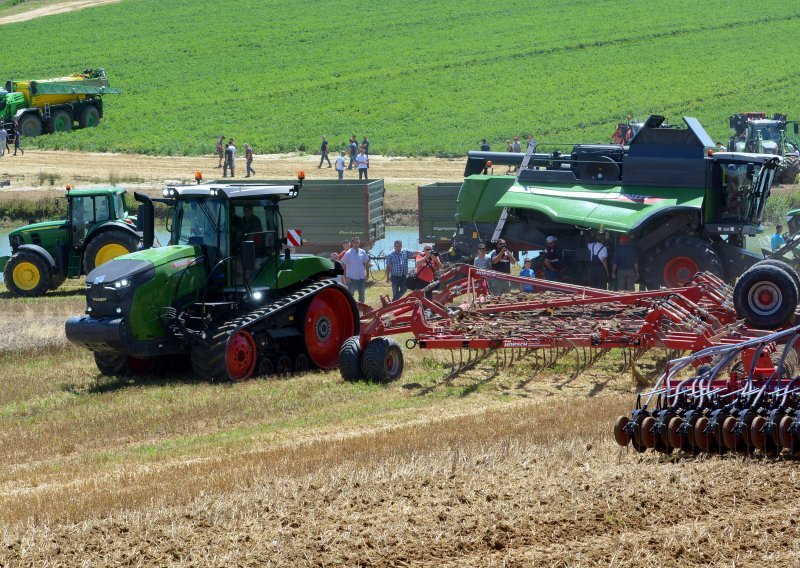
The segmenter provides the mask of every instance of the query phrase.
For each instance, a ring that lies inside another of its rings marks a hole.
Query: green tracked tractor
[[[105,188],[70,190],[69,185],[66,194],[68,214],[66,219],[41,222],[18,228],[8,233],[12,255],[0,257],[0,265],[8,291],[15,296],[37,297],[57,288],[68,278],[77,278],[117,256],[135,251],[140,244],[140,234],[135,229],[136,219],[127,214],[125,202],[125,190],[118,188]]]
[[[195,375],[210,380],[243,380],[252,376],[305,371],[310,368],[331,369],[338,366],[340,349],[345,340],[359,332],[359,314],[353,298],[335,279],[343,272],[340,264],[324,258],[292,254],[278,207],[281,200],[298,198],[302,187],[302,176],[297,184],[271,185],[256,181],[230,183],[220,182],[165,188],[163,200],[138,194],[140,223],[144,236],[143,250],[117,258],[93,270],[86,278],[87,315],[70,318],[65,324],[68,340],[92,350],[99,370],[108,376],[152,371],[159,366],[188,357]],[[172,208],[166,222],[171,235],[169,246],[153,249],[153,200]]]

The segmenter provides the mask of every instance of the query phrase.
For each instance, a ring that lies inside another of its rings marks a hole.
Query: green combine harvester
[[[353,298],[335,279],[343,272],[340,263],[319,257],[292,254],[279,209],[280,201],[299,197],[303,176],[297,184],[270,185],[257,181],[231,183],[219,182],[165,188],[164,199],[153,200],[138,193],[140,227],[144,236],[143,250],[119,257],[93,270],[86,278],[87,315],[69,318],[65,330],[69,340],[93,351],[98,368],[106,376],[154,371],[158,366],[189,358],[196,376],[213,380],[243,380],[252,376],[304,371],[310,368],[331,369],[338,366],[340,348],[347,338],[359,333],[359,314]],[[171,237],[169,246],[151,249],[154,231],[154,200],[172,208],[167,221]]]
[[[637,250],[644,286],[651,288],[679,286],[700,271],[709,271],[731,282],[763,256],[746,250],[746,238],[761,233],[764,208],[781,158],[773,155],[733,152],[715,152],[714,142],[696,119],[685,117],[685,128],[666,126],[664,117],[651,115],[627,146],[598,144],[574,145],[568,151],[538,152],[534,145],[526,153],[470,152],[457,203],[457,228],[453,240],[456,255],[465,258],[474,256],[478,243],[493,243],[502,237],[513,251],[543,250],[547,236],[557,236],[564,259],[563,280],[584,284],[589,271],[590,255],[587,247],[596,232],[606,232],[606,244],[613,250],[620,235],[630,235]],[[519,166],[518,176],[491,175],[491,166],[501,164]]]
[[[9,238],[12,256],[0,257],[0,270],[3,270],[6,287],[13,296],[39,297],[50,290],[55,290],[68,278],[77,278],[92,271],[96,267],[116,257],[136,250],[139,246],[141,234],[136,231],[136,218],[128,215],[125,203],[125,190],[118,188],[100,188],[71,190],[68,185],[66,195],[68,214],[66,219],[41,222],[17,228],[9,233]]]

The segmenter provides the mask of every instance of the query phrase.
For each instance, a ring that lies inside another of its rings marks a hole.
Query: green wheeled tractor
[[[67,219],[37,223],[18,228],[8,233],[12,253],[11,257],[0,257],[0,267],[3,271],[6,286],[10,293],[16,296],[36,297],[57,288],[68,278],[77,278],[92,271],[96,267],[118,256],[134,251],[139,247],[141,234],[136,229],[136,218],[128,215],[125,204],[125,191],[120,188],[70,190],[68,185],[66,195],[68,214]]]
[[[728,144],[728,150],[734,152],[744,152],[776,155],[782,157],[781,163],[776,176],[776,183],[789,184],[795,183],[800,172],[800,156],[798,152],[800,148],[800,141],[798,137],[800,126],[797,121],[788,121],[785,114],[775,114],[769,119],[765,113],[759,113],[742,113],[733,115],[729,119],[730,128],[735,132]],[[788,125],[792,125],[794,136],[790,137],[787,131]]]
[[[335,279],[343,273],[341,265],[323,257],[291,254],[293,231],[288,240],[279,209],[280,201],[299,197],[303,176],[292,185],[271,185],[264,182],[210,182],[193,186],[166,187],[163,200],[136,194],[144,237],[143,250],[117,258],[93,270],[87,277],[86,315],[70,318],[66,323],[67,339],[92,351],[100,372],[107,375],[121,375],[145,371],[188,357],[195,375],[209,380],[243,380],[253,376],[336,368],[339,363],[339,351],[345,340],[359,332],[359,314],[352,296]],[[169,246],[153,248],[153,200],[171,208],[167,221],[171,237]]]
[[[557,237],[563,258],[562,280],[585,284],[591,259],[587,246],[599,233],[612,253],[621,235],[631,236],[638,258],[642,283],[646,288],[678,287],[700,271],[709,271],[732,282],[763,256],[747,250],[746,239],[762,232],[763,213],[781,158],[770,154],[716,152],[714,142],[695,118],[684,117],[685,127],[666,126],[664,116],[649,117],[627,145],[577,144],[564,151],[543,152],[533,145],[525,155],[512,153],[470,152],[456,207],[457,228],[453,239],[455,254],[463,258],[474,256],[478,243],[493,243],[502,237],[513,251],[535,251],[544,249],[548,235]],[[518,176],[492,175],[491,164],[519,165]]]

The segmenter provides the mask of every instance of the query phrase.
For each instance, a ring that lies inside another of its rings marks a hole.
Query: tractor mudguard
[[[136,231],[135,227],[129,224],[119,220],[115,220],[113,221],[109,221],[92,228],[86,237],[84,242],[84,246],[88,245],[89,241],[98,235],[109,230],[122,230],[134,236],[140,241],[142,237],[142,233]]]
[[[51,254],[44,248],[38,245],[30,244],[25,244],[18,247],[18,250],[26,250],[34,253],[39,255],[45,259],[53,272],[57,271],[56,270],[56,264],[55,260]]]

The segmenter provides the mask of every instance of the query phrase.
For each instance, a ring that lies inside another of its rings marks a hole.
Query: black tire
[[[78,120],[80,128],[94,127],[98,126],[101,120],[99,110],[94,106],[86,106],[81,113]]]
[[[800,292],[800,276],[794,268],[786,262],[775,259],[766,259],[758,262],[753,266],[773,266],[785,271],[791,277]]]
[[[26,250],[20,250],[9,259],[4,270],[4,276],[6,287],[13,296],[36,297],[44,295],[52,286],[52,275],[49,263],[39,254]]]
[[[52,275],[52,280],[50,290],[55,290],[59,288],[64,283],[66,279],[66,275],[62,273],[56,273]]]
[[[339,356],[339,367],[342,378],[346,381],[359,381],[362,377],[361,367],[362,357],[362,351],[360,345],[359,336],[353,336],[344,341],[340,349]]]
[[[652,289],[657,289],[663,285],[670,287],[675,287],[690,279],[694,274],[694,266],[699,271],[707,271],[721,277],[723,273],[722,268],[718,255],[705,241],[697,237],[682,235],[668,240],[663,243],[647,258],[644,268],[644,281],[647,288]]]
[[[94,352],[94,357],[96,365],[101,374],[108,376],[122,376],[127,375],[129,371],[127,361],[127,356],[112,352]]]
[[[785,156],[778,173],[779,183],[784,184],[795,184],[797,180],[798,174],[800,174],[800,157],[791,154]]]
[[[51,133],[72,131],[73,120],[71,115],[66,110],[58,110],[53,113],[49,122],[49,130]]]
[[[22,137],[36,137],[41,135],[43,131],[43,126],[39,117],[34,114],[26,114],[19,120],[19,129]]]
[[[783,270],[777,267],[768,265],[755,265],[741,276],[734,288],[734,306],[738,317],[745,319],[750,326],[761,329],[776,329],[792,320],[798,303],[798,290],[792,277]]]
[[[198,340],[192,345],[190,358],[193,371],[197,377],[212,381],[229,379],[226,362],[226,350],[228,337],[234,326],[224,325],[218,328],[211,328],[205,332],[205,337]]]
[[[135,235],[119,230],[112,230],[103,232],[94,237],[87,245],[84,252],[84,257],[83,261],[85,274],[88,274],[98,266],[97,262],[104,259],[107,261],[114,257],[136,251],[139,245],[139,240]],[[111,249],[107,249],[104,252],[104,247],[114,247]],[[112,254],[116,250],[120,254]],[[123,253],[121,249],[127,251]]]
[[[402,349],[398,343],[385,337],[379,337],[370,341],[367,345],[362,356],[361,366],[362,374],[367,380],[375,382],[389,382],[398,379],[402,374],[404,365]]]

